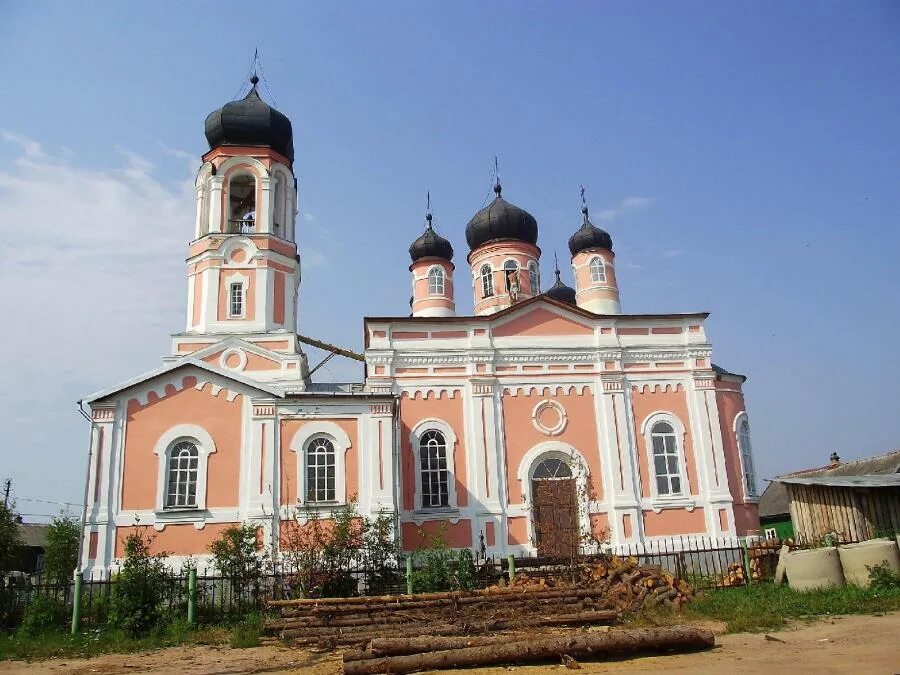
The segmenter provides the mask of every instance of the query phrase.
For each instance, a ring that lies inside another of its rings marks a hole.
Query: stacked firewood
[[[571,566],[568,570],[548,576],[543,573],[517,573],[510,585],[516,587],[585,588],[601,588],[604,592],[604,600],[607,606],[621,612],[635,612],[646,606],[664,605],[678,609],[693,596],[693,590],[686,581],[677,579],[669,572],[657,565],[639,565],[635,557],[625,558],[613,555],[601,561]]]
[[[269,604],[280,608],[281,618],[267,622],[265,629],[267,634],[289,640],[298,645],[329,647],[363,645],[372,639],[381,637],[450,636],[478,635],[501,631],[548,626],[611,624],[617,620],[618,613],[604,597],[604,589],[555,589],[535,587],[517,588],[493,588],[469,592],[428,593],[415,595],[273,601]]]
[[[266,624],[266,634],[302,645],[326,647],[365,645],[370,640],[388,637],[442,636],[446,637],[483,635],[503,631],[517,631],[548,627],[605,625],[614,624],[622,614],[662,605],[678,608],[692,596],[692,588],[658,566],[639,565],[636,559],[611,556],[602,561],[572,566],[554,575],[518,572],[512,581],[480,590],[392,596],[285,600],[270,602],[271,606],[279,608],[281,617]]]

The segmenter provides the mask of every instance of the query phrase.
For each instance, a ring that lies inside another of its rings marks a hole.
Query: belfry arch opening
[[[231,176],[228,187],[229,213],[228,220],[228,233],[251,233],[256,231],[256,181],[254,176],[244,173]]]

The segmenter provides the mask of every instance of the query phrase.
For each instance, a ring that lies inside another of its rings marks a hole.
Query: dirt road
[[[854,616],[829,618],[808,624],[800,623],[788,630],[770,634],[770,640],[763,634],[718,635],[716,648],[708,653],[646,657],[610,662],[582,662],[581,673],[641,673],[645,672],[736,673],[826,673],[885,674],[900,673],[900,612],[882,616]],[[92,659],[60,659],[29,664],[20,662],[0,662],[0,673],[64,673],[113,675],[148,672],[193,675],[259,673],[308,673],[312,675],[333,675],[340,672],[339,660],[333,655],[276,647],[235,650],[224,647],[192,647],[167,649],[137,654],[104,656]],[[544,675],[567,672],[564,667],[555,665],[496,667],[459,671],[471,675],[507,675],[512,671],[519,675]]]

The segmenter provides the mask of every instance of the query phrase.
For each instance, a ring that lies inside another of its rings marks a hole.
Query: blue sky
[[[760,477],[823,463],[834,449],[847,459],[898,449],[900,293],[900,192],[900,5],[891,2],[621,3],[456,2],[452,3],[16,3],[0,0],[0,52],[6,76],[0,109],[0,204],[9,236],[0,257],[7,318],[0,345],[6,355],[0,397],[4,435],[0,477],[10,476],[24,513],[52,513],[56,507],[27,499],[81,502],[88,430],[73,403],[88,393],[155,367],[185,320],[184,256],[194,221],[190,185],[206,143],[201,129],[206,114],[239,93],[255,47],[260,48],[266,97],[293,119],[301,206],[300,246],[304,261],[300,331],[352,347],[362,347],[362,315],[405,314],[409,292],[407,245],[421,232],[426,189],[432,192],[436,226],[456,246],[458,266],[465,267],[464,225],[489,196],[493,156],[498,154],[505,196],[538,218],[545,279],[551,279],[553,251],[565,259],[566,238],[580,225],[578,186],[584,183],[595,220],[613,234],[624,309],[630,312],[711,311],[708,327],[717,364],[749,375],[746,390]],[[322,372],[327,379],[356,379],[359,369],[333,360]],[[463,284],[456,299],[461,312],[472,309]]]

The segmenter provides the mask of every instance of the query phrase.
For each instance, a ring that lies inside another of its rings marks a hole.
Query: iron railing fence
[[[772,578],[781,542],[765,540],[747,545],[736,538],[694,537],[672,537],[607,547],[600,554],[594,549],[583,549],[574,557],[520,556],[512,558],[475,558],[475,575],[467,578],[469,588],[485,588],[510,577],[510,561],[516,573],[523,572],[537,579],[575,579],[574,568],[608,560],[613,555],[636,558],[639,564],[658,565],[699,590],[723,588]],[[195,604],[197,620],[202,623],[216,623],[239,619],[249,613],[263,611],[267,601],[309,596],[316,597],[363,595],[401,595],[408,591],[406,560],[402,559],[378,567],[377,571],[357,563],[338,571],[341,583],[310,586],[310,576],[281,568],[271,569],[250,583],[225,575],[211,568],[197,569]],[[11,628],[20,623],[28,606],[38,598],[51,598],[71,611],[74,599],[75,583],[57,584],[38,575],[0,589],[0,627]],[[84,579],[80,591],[81,623],[85,626],[103,626],[109,619],[116,590],[115,572],[104,569]],[[166,578],[163,606],[170,616],[187,616],[189,578],[186,573],[176,572]],[[414,593],[427,589],[413,587]]]

